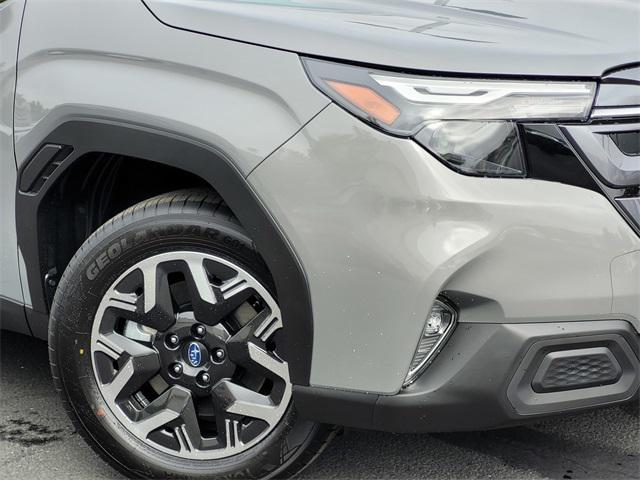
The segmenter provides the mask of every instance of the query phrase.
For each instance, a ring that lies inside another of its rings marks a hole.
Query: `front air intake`
[[[557,351],[549,353],[544,357],[532,382],[532,387],[535,392],[542,393],[562,391],[613,384],[618,381],[622,373],[621,367],[612,352],[606,347],[596,347]]]

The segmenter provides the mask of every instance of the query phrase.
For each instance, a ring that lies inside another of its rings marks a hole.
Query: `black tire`
[[[66,268],[54,298],[49,328],[50,364],[56,388],[60,391],[66,409],[77,430],[94,450],[110,464],[131,478],[240,478],[288,477],[301,471],[323,450],[333,436],[333,428],[299,419],[292,402],[276,427],[260,442],[247,450],[230,457],[214,460],[183,459],[154,448],[128,431],[111,412],[99,407],[102,398],[93,371],[92,358],[89,354],[92,326],[98,306],[106,290],[127,268],[150,256],[179,249],[209,252],[240,265],[273,292],[273,284],[268,271],[251,241],[223,201],[213,193],[202,190],[189,190],[170,193],[139,203],[111,219],[86,240]],[[130,247],[110,256],[108,252],[109,247],[124,240]],[[86,273],[91,268],[91,276]]]

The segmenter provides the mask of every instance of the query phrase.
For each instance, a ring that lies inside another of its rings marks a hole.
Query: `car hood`
[[[640,2],[635,0],[384,0],[236,0],[144,0],[157,19],[170,26],[308,55],[414,70],[502,75],[524,75],[596,77],[612,67],[640,61]]]

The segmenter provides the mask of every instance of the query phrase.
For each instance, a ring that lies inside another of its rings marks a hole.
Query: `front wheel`
[[[287,362],[281,356],[284,326],[269,272],[239,224],[219,197],[203,191],[184,191],[157,197],[129,209],[105,224],[87,240],[67,267],[54,298],[49,333],[51,368],[70,415],[88,443],[115,467],[134,478],[200,477],[204,478],[288,476],[302,470],[325,446],[332,434],[329,428],[298,418],[291,400],[292,389]]]

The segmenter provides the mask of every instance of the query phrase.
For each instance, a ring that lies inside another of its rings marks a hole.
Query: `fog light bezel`
[[[451,302],[440,294],[436,299],[431,307],[423,325],[417,345],[412,356],[408,371],[403,384],[404,389],[416,381],[425,371],[442,349],[454,330],[458,322],[458,312]],[[412,369],[410,367],[418,352],[421,342],[425,336],[425,332],[428,320],[436,306],[448,312],[451,316],[451,320],[429,352],[425,357],[418,365]]]

